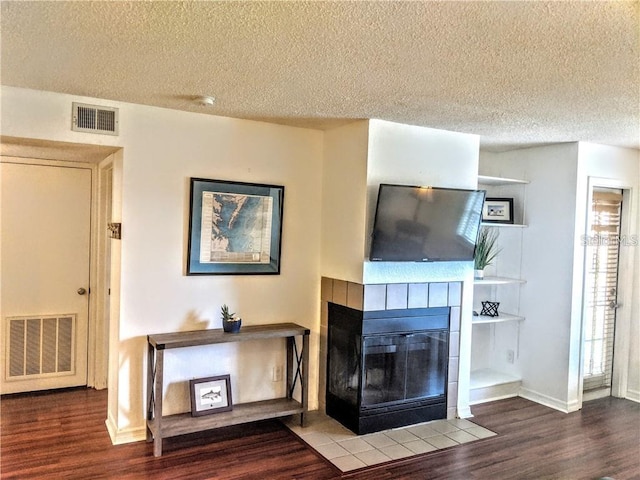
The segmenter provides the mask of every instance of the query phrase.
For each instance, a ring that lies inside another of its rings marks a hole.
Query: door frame
[[[620,248],[618,263],[618,280],[617,303],[621,305],[616,314],[616,324],[614,340],[614,353],[611,392],[611,396],[623,398],[626,396],[628,379],[628,362],[630,354],[629,336],[631,331],[632,311],[631,313],[632,299],[634,256],[633,248]],[[584,233],[585,237],[589,234],[589,226],[592,220],[593,188],[602,187],[622,190],[623,194],[620,236],[629,240],[634,227],[631,214],[635,195],[634,189],[623,180],[617,179],[588,176],[587,188],[586,220]],[[581,328],[578,398],[580,409],[584,399],[583,385],[584,367],[585,315],[586,305],[584,289],[586,282],[586,248],[582,260],[582,268],[583,272],[581,290],[580,324]]]
[[[93,304],[95,317],[91,318],[88,339],[88,386],[98,389],[105,389],[108,385],[108,378],[110,330],[110,320],[111,246],[110,239],[107,234],[107,226],[112,220],[113,186],[113,155],[112,154],[96,166],[96,195],[94,203],[97,211],[95,233],[92,237],[92,241],[95,242],[94,254],[91,258],[92,271],[95,271],[95,279],[92,278],[94,289],[90,298]]]
[[[105,292],[109,285],[109,278],[99,274],[99,266],[104,264],[105,252],[105,241],[101,242],[100,225],[106,223],[104,216],[105,206],[100,202],[111,201],[113,192],[105,193],[105,164],[108,169],[112,162],[112,154],[99,164],[81,161],[53,160],[26,156],[4,155],[0,158],[1,163],[9,163],[74,168],[83,168],[89,170],[91,175],[90,236],[89,273],[88,321],[87,344],[87,386],[99,389],[107,388],[108,370],[108,362],[104,359],[108,358],[109,325],[108,318],[105,319],[104,303],[110,301],[98,292]]]

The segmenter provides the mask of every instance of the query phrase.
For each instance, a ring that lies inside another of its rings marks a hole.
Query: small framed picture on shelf
[[[199,416],[228,411],[232,410],[232,401],[230,379],[230,374],[190,380],[191,412],[192,416]]]
[[[486,198],[484,202],[482,214],[482,222],[489,223],[514,224],[513,209],[513,198]]]

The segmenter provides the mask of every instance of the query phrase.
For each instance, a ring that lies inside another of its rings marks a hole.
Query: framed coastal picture
[[[282,221],[284,193],[284,186],[190,178],[190,210],[186,275],[265,274],[280,274]]]
[[[190,380],[191,412],[192,416],[199,416],[233,410],[230,381],[230,374],[217,376]]]
[[[513,198],[486,198],[484,202],[482,214],[482,222],[489,223],[495,223],[512,224],[514,223],[513,212]]]

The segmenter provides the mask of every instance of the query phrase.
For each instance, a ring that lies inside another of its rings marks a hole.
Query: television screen
[[[473,190],[381,184],[379,190],[370,253],[370,261],[401,261],[420,262],[443,261],[473,261],[485,194],[484,190]]]

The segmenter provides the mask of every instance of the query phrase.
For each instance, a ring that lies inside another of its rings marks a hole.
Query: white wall
[[[402,262],[368,262],[368,256],[379,183],[391,183],[458,188],[475,188],[477,183],[479,136],[377,120],[357,122],[327,131],[325,135],[323,175],[323,210],[322,274],[326,277],[367,284],[377,283],[446,281],[458,281],[470,272],[469,262],[452,262],[425,264]]]
[[[368,257],[379,183],[400,184],[475,189],[477,184],[479,145],[479,136],[423,127],[400,124],[381,120],[370,120],[367,178],[366,243],[365,258]],[[452,281],[460,280],[469,275],[470,262],[439,262],[428,264],[405,262],[371,262],[365,259],[364,266],[363,283],[374,283]]]
[[[528,282],[522,286],[521,311],[526,317],[521,329],[521,353],[524,396],[562,410],[569,410],[567,390],[569,357],[573,256],[574,249],[576,205],[577,144],[565,144],[520,150],[516,161],[525,163],[530,183],[527,188],[526,214],[528,226],[523,239],[522,273]]]
[[[219,308],[225,302],[242,316],[245,325],[294,321],[311,329],[311,347],[310,408],[315,408],[317,399],[317,345],[320,297],[320,214],[323,133],[317,131],[189,113],[109,101],[2,87],[2,134],[11,136],[122,147],[121,172],[121,195],[123,235],[119,250],[113,256],[121,258],[120,299],[118,325],[112,325],[112,364],[115,371],[110,371],[109,423],[116,442],[144,438],[146,334],[205,328],[220,328]],[[257,276],[185,276],[189,200],[188,195],[189,177],[196,177],[285,185],[281,275]],[[284,385],[270,381],[272,367],[284,362],[283,342],[193,348],[166,356],[165,383],[165,414],[189,410],[188,378],[231,373],[234,402],[245,402],[283,394]],[[70,132],[72,101],[120,107],[120,135],[116,137]]]
[[[325,132],[323,172],[322,229],[322,254],[321,271],[323,276],[352,282],[361,283],[366,233],[365,217],[367,196],[366,182],[369,121],[357,121]]]

